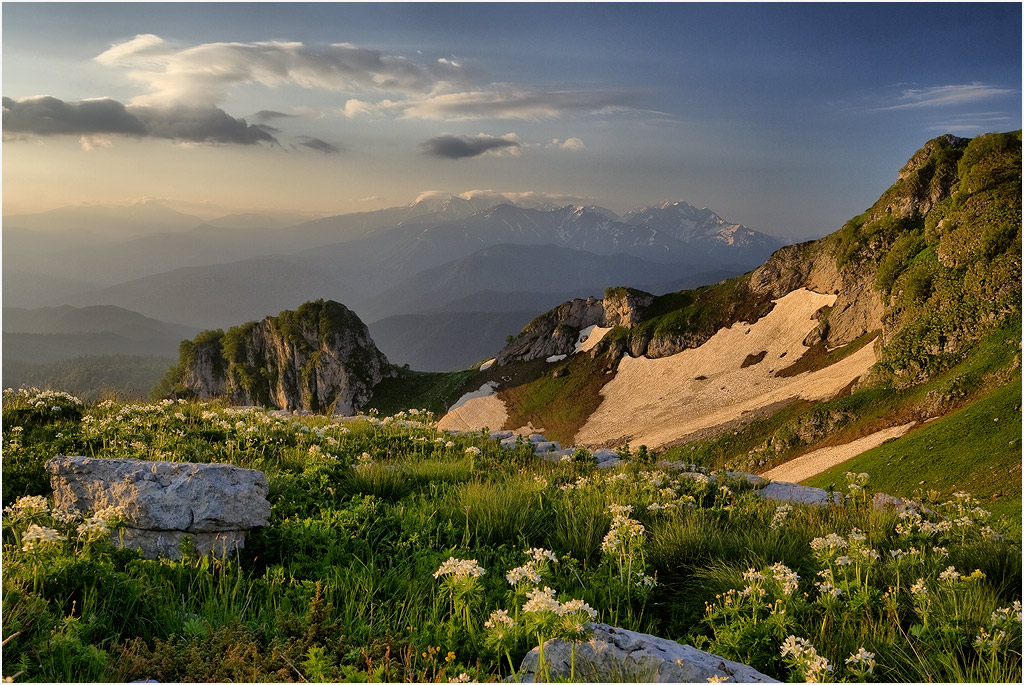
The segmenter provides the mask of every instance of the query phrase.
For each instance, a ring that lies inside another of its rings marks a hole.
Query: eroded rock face
[[[602,323],[604,315],[603,301],[592,297],[585,299],[579,298],[566,302],[554,309],[538,317],[528,324],[519,335],[496,356],[494,364],[501,365],[520,360],[526,361],[573,353],[579,337],[579,331],[589,326]]]
[[[654,296],[645,292],[630,288],[616,288],[609,292],[602,302],[604,313],[604,321],[602,325],[607,327],[620,326],[630,327],[639,322],[643,317],[644,313],[654,300]]]
[[[604,624],[590,624],[594,630],[588,641],[576,643],[574,656],[572,643],[559,639],[549,640],[544,645],[544,661],[552,679],[569,677],[574,664],[574,679],[579,682],[693,682],[706,683],[712,677],[727,678],[729,682],[779,682],[748,666],[673,641]],[[535,682],[539,668],[539,650],[535,648],[524,657],[518,676],[519,682]]]
[[[841,269],[836,265],[836,256],[824,240],[782,247],[762,266],[751,273],[750,288],[755,293],[765,293],[776,299],[799,288],[806,288],[815,292],[836,294],[836,301],[827,313],[821,316],[822,323],[808,337],[808,343],[825,341],[829,347],[838,347],[849,343],[865,333],[881,329],[884,307],[881,295],[874,287],[878,264],[868,263]]]
[[[225,335],[192,346],[191,358],[182,360],[183,387],[199,399],[226,397],[235,405],[272,405],[284,410],[329,411],[335,414],[352,415],[369,403],[374,385],[394,372],[385,356],[375,345],[365,324],[351,311],[337,302],[320,300],[302,305],[299,309],[230,329]]]
[[[112,506],[120,507],[127,525],[123,538],[115,538],[115,543],[141,548],[145,557],[178,556],[182,538],[188,534],[199,553],[227,553],[243,545],[245,530],[267,525],[270,514],[267,479],[262,472],[223,464],[202,464],[120,459],[97,459],[80,456],[60,456],[47,461],[46,470],[50,473],[55,506],[64,512],[93,513]]]

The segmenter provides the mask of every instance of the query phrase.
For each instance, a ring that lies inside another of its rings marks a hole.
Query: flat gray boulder
[[[575,654],[573,658],[573,643],[559,639],[548,640],[544,645],[544,658],[550,679],[570,678],[572,659],[575,663],[574,680],[578,682],[692,682],[707,683],[710,677],[727,678],[729,682],[773,683],[777,681],[748,666],[663,638],[598,623],[588,624],[594,630],[589,640],[575,643]],[[518,675],[519,682],[536,682],[539,668],[539,650],[535,647],[523,659]]]
[[[262,472],[223,464],[205,464],[127,459],[97,459],[80,456],[58,456],[46,462],[46,470],[50,473],[55,506],[65,512],[94,512],[113,506],[121,508],[127,528],[122,536],[125,546],[140,547],[146,556],[170,556],[168,549],[177,546],[185,535],[192,537],[196,549],[202,553],[213,551],[226,552],[239,546],[246,530],[267,525],[270,514],[267,479]]]
[[[757,496],[771,500],[820,506],[827,505],[830,501],[829,495],[826,490],[787,482],[774,481],[755,492]],[[833,492],[831,502],[841,503],[841,493]]]

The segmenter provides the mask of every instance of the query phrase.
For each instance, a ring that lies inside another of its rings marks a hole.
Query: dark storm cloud
[[[165,107],[123,104],[110,98],[66,102],[50,96],[36,96],[21,99],[3,98],[3,128],[5,133],[41,136],[70,135],[121,135],[167,139],[184,142],[238,144],[277,143],[269,127],[248,124],[244,119],[236,119],[217,107],[194,107],[183,105]]]
[[[481,134],[477,136],[442,135],[429,139],[421,144],[425,153],[432,156],[449,159],[456,159],[476,157],[490,152],[509,151],[518,151],[522,145],[514,139],[489,136]]]

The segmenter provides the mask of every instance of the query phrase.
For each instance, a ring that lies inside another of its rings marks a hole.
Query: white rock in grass
[[[548,640],[543,646],[545,663],[551,680],[569,678],[574,664],[574,679],[579,682],[692,682],[707,683],[710,678],[728,678],[729,682],[780,682],[746,665],[663,638],[613,627],[606,624],[587,624],[594,629],[589,640],[572,643],[559,639]],[[517,677],[519,682],[536,682],[540,651],[535,647],[524,658]]]
[[[757,496],[771,500],[819,506],[827,505],[830,500],[828,492],[824,489],[783,482],[775,481],[756,491]],[[841,494],[834,491],[831,500],[837,504],[841,502]]]
[[[127,459],[98,459],[80,456],[58,456],[46,462],[46,469],[50,474],[56,509],[66,512],[95,512],[113,506],[121,509],[127,528],[123,537],[124,546],[140,547],[146,556],[177,556],[178,546],[185,535],[191,537],[197,551],[224,554],[242,545],[245,530],[267,525],[271,507],[267,500],[268,482],[263,472],[224,464],[205,464]]]

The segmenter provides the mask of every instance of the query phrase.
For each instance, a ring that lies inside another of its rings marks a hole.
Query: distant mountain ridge
[[[111,230],[91,229],[81,222],[108,216],[114,209],[72,209],[21,219],[40,222],[66,217],[76,228],[69,232],[50,222],[47,236],[22,228],[5,235],[5,305],[66,304],[76,306],[110,305],[200,329],[235,325],[322,298],[343,302],[371,323],[395,315],[447,310],[452,303],[471,301],[477,293],[490,293],[481,302],[505,299],[504,310],[539,313],[552,304],[551,295],[581,294],[600,295],[607,286],[627,285],[655,291],[671,289],[670,284],[704,285],[758,266],[782,242],[681,201],[637,209],[622,217],[593,203],[560,204],[547,196],[476,191],[459,195],[428,194],[407,206],[328,217],[282,227],[280,218],[236,214],[208,221],[146,204],[125,208],[119,227],[150,214],[167,229],[119,241]],[[470,359],[469,347],[463,355],[446,353],[427,366],[442,369],[454,359]],[[500,293],[534,293],[544,305],[531,304]],[[488,325],[493,334],[508,317],[497,317]],[[464,304],[455,308],[478,317],[487,307],[467,311]],[[427,326],[424,318],[406,319],[413,326]],[[468,320],[453,327],[465,330]]]

